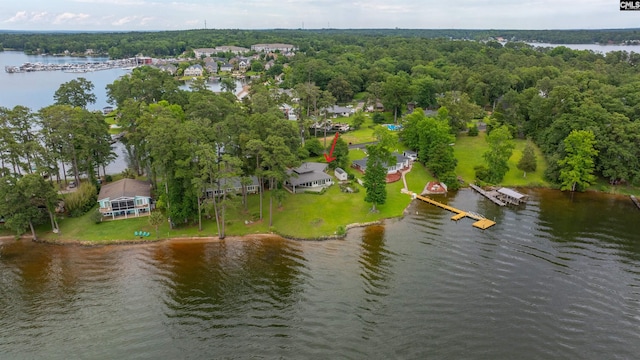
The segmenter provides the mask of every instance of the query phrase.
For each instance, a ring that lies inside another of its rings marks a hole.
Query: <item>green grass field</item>
[[[475,180],[475,172],[474,167],[480,165],[486,165],[482,155],[488,150],[488,145],[485,138],[487,133],[481,131],[478,136],[472,137],[462,134],[457,137],[454,147],[454,152],[458,162],[456,169],[456,174],[461,177],[467,183],[473,183]],[[542,177],[547,167],[546,161],[537,147],[535,149],[537,161],[537,168],[535,172],[529,173],[524,177],[524,173],[517,169],[517,163],[520,159],[524,148],[526,144],[526,140],[515,139],[515,148],[509,162],[509,170],[500,185],[509,186],[549,186],[548,182]]]

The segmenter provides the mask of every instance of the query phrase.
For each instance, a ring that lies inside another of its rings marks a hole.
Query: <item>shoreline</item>
[[[155,244],[163,242],[200,243],[220,242],[225,240],[240,241],[246,241],[254,239],[277,238],[293,241],[316,241],[339,240],[343,239],[347,236],[350,229],[360,228],[375,225],[383,225],[386,219],[363,223],[355,223],[345,226],[345,233],[341,235],[331,235],[312,238],[302,238],[274,233],[260,233],[244,235],[229,235],[222,239],[217,236],[200,236],[178,237],[163,238],[144,240],[123,240],[119,239],[102,242],[85,241],[79,240],[67,240],[61,239],[57,240],[45,239],[32,239],[31,235],[13,236],[0,236],[0,243],[7,241],[16,241],[27,240],[36,243],[46,245],[73,246],[92,247],[109,246],[136,245]],[[403,217],[404,213],[397,217],[389,218],[392,219]]]
[[[0,236],[0,243],[7,241],[13,241],[28,240],[35,243],[46,245],[75,246],[90,247],[129,245],[136,245],[155,244],[163,242],[199,243],[206,242],[219,242],[227,240],[238,241],[245,241],[258,238],[262,239],[267,238],[278,238],[293,241],[316,241],[339,240],[346,238],[350,230],[375,225],[384,225],[388,220],[401,219],[408,213],[410,207],[415,203],[413,199],[399,215],[369,222],[359,223],[354,223],[346,225],[344,234],[334,234],[309,238],[300,237],[275,232],[271,233],[260,233],[241,235],[229,235],[222,239],[217,236],[195,236],[173,237],[142,240],[133,239],[117,239],[100,242],[66,239],[40,239],[33,240],[31,235],[24,234],[20,236],[16,236],[10,235]],[[613,193],[594,190],[588,190],[581,193],[591,193],[600,196],[610,196],[621,199],[630,197],[630,195]],[[564,192],[550,187],[538,186],[512,186],[513,188],[530,189],[535,189],[547,191],[555,191]],[[470,189],[467,186],[461,189]]]

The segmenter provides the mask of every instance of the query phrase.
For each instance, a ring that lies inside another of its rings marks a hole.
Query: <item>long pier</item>
[[[506,203],[498,199],[494,196],[489,193],[476,185],[472,184],[468,184],[471,188],[490,200],[496,204],[500,206],[506,206]]]
[[[411,195],[415,198],[449,211],[455,213],[451,220],[457,221],[465,217],[468,217],[477,221],[472,224],[475,227],[483,230],[488,228],[496,224],[495,222],[484,217],[478,214],[461,210],[439,202],[432,199],[424,196],[418,195],[414,193]]]

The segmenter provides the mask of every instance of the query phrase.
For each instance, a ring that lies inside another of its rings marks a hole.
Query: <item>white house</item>
[[[203,69],[201,65],[197,64],[190,66],[184,70],[184,76],[202,76],[203,74]]]
[[[288,170],[289,178],[285,183],[285,186],[290,189],[294,193],[299,193],[307,191],[315,192],[319,192],[333,184],[333,178],[325,172],[328,165],[326,163],[304,162],[300,167]]]
[[[148,182],[132,179],[125,179],[102,185],[98,198],[99,210],[104,217],[119,218],[137,217],[143,215],[148,215],[151,210],[151,199],[150,195],[151,187]]]

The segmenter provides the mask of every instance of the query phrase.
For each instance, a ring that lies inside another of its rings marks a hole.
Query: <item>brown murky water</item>
[[[345,240],[301,242],[267,238],[220,242],[176,241],[145,245],[98,247],[56,246],[10,241],[0,242],[0,359],[226,358],[465,358],[572,359],[637,358],[640,350],[640,211],[626,198],[587,194],[567,195],[551,191],[530,191],[532,200],[522,208],[500,208],[467,190],[441,200],[462,209],[479,212],[499,223],[485,232],[471,227],[471,220],[450,221],[451,214],[427,204],[414,203],[405,218],[351,232]]]

